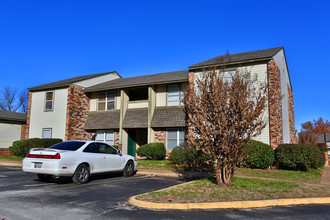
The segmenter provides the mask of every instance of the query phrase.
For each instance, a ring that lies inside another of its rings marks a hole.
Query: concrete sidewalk
[[[22,161],[6,160],[0,159],[0,166],[15,166],[22,167]]]
[[[325,185],[330,185],[330,166],[325,166],[323,171],[321,180],[320,184]]]

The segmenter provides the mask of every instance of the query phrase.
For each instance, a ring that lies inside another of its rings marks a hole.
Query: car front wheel
[[[124,169],[124,171],[123,175],[126,176],[132,176],[134,173],[134,163],[132,161],[128,161]]]
[[[78,184],[82,184],[86,183],[89,179],[90,176],[90,172],[88,166],[84,164],[80,164],[82,165],[79,165],[74,174],[72,178],[73,182]]]

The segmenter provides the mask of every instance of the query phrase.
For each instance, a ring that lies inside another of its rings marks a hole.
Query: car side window
[[[83,152],[94,153],[100,153],[98,146],[94,143],[92,143],[88,145],[83,151]]]
[[[100,153],[113,154],[117,154],[117,150],[110,146],[106,144],[102,143],[97,143]]]

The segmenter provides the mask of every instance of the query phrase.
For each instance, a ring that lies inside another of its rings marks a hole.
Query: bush
[[[184,169],[185,170],[194,170],[194,171],[198,170],[202,171],[206,169],[206,170],[213,169],[213,164],[211,160],[211,158],[206,155],[201,151],[194,148],[190,147],[185,143],[181,145],[174,148],[171,153],[169,157],[169,161],[170,160],[172,165],[175,165]]]
[[[47,148],[58,143],[62,142],[62,139],[47,139],[31,138],[33,139],[29,139],[17,141],[13,142],[13,146],[9,148],[9,149],[13,155],[20,157],[25,157],[28,152],[29,152],[31,148]]]
[[[118,145],[117,145],[112,145],[112,147],[116,148],[118,151],[119,147]]]
[[[271,146],[258,141],[250,140],[245,147],[246,153],[245,157],[242,163],[245,166],[251,168],[261,169],[265,169],[269,167],[273,164],[274,160],[274,151],[272,147]]]
[[[297,170],[305,171],[311,168],[315,169],[323,166],[325,162],[325,154],[318,147],[312,146],[303,145],[295,144],[282,144],[277,147],[275,151],[275,157],[276,163],[280,169]]]
[[[143,157],[144,157],[149,160],[164,160],[166,156],[166,149],[163,143],[148,143],[150,144],[146,144],[139,147],[136,152],[138,156]]]

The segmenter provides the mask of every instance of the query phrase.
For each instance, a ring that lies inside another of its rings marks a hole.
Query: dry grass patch
[[[295,198],[324,197],[330,196],[330,186],[322,186],[314,184],[309,184],[288,182],[273,180],[266,180],[234,177],[233,186],[231,187],[218,186],[215,182],[215,178],[211,178],[194,181],[188,184],[174,187],[166,190],[153,192],[139,196],[137,199],[140,200],[152,202],[167,203],[183,203],[214,202],[242,201],[253,200],[267,200],[272,199]]]

